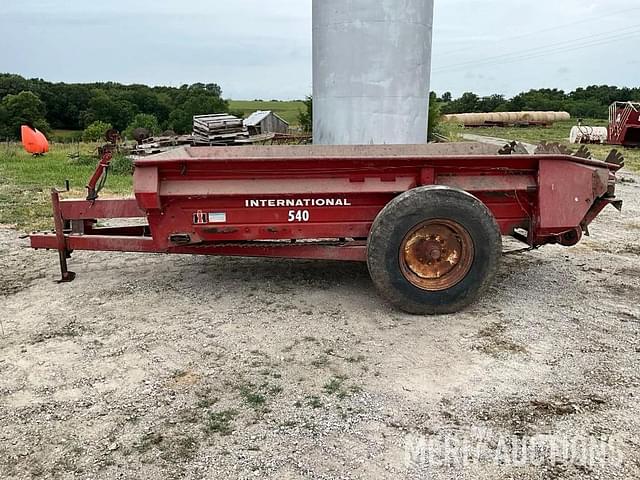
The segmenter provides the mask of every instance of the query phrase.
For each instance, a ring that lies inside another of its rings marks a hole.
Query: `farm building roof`
[[[269,115],[273,115],[283,122],[289,125],[286,121],[272,111],[261,111],[259,110],[250,115],[244,122],[245,126],[256,126],[266,119]]]

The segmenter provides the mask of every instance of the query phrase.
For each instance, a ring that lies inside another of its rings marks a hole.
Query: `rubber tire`
[[[487,288],[492,282],[498,269],[502,254],[502,238],[498,224],[489,209],[476,197],[461,190],[440,186],[428,186],[414,189],[397,197],[386,206],[375,220],[368,241],[368,266],[371,277],[381,296],[400,309],[408,313],[422,315],[450,314],[458,312],[473,303]],[[467,230],[474,244],[475,256],[469,272],[458,284],[444,291],[431,292],[418,288],[408,281],[402,273],[400,263],[400,249],[405,236],[420,223],[432,219],[447,219],[457,222]]]

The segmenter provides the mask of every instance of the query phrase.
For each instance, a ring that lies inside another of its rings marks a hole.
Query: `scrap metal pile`
[[[262,142],[264,138],[251,138],[242,118],[223,113],[219,114],[199,115],[193,117],[193,133],[189,135],[165,135],[154,137],[146,137],[138,140],[138,144],[131,153],[135,156],[146,156],[163,152],[183,145],[200,146],[235,146]]]
[[[174,135],[170,136],[164,135],[163,136],[151,137],[145,139],[139,142],[131,152],[132,155],[137,156],[145,156],[160,153],[184,145],[194,145],[194,137],[191,135]]]

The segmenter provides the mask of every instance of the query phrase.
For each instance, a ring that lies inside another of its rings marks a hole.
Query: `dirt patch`
[[[67,321],[64,318],[57,322],[47,322],[46,327],[41,331],[32,336],[29,341],[30,344],[36,344],[46,342],[53,339],[60,338],[70,338],[82,336],[85,332],[85,326],[81,323],[75,320]]]
[[[12,295],[19,293],[29,288],[33,281],[44,278],[45,274],[37,271],[29,270],[29,265],[20,263],[9,257],[14,253],[0,252],[0,256],[8,263],[9,271],[5,265],[0,272],[0,297]],[[22,273],[16,274],[17,271]]]
[[[474,348],[485,353],[493,355],[498,355],[504,353],[513,353],[520,354],[528,352],[525,347],[516,343],[507,337],[507,324],[496,322],[480,330],[477,335],[481,342],[476,346]]]
[[[504,260],[496,282],[479,302],[460,314],[441,317],[411,317],[391,308],[377,296],[363,264],[75,252],[69,264],[79,277],[71,284],[56,285],[58,270],[55,252],[32,252],[14,230],[0,228],[0,313],[5,335],[0,335],[0,478],[186,479],[215,478],[462,478],[640,478],[638,335],[640,264],[637,230],[624,227],[640,223],[640,200],[635,183],[619,186],[626,206],[622,214],[610,208],[591,226],[592,235],[575,248],[550,247]],[[581,434],[588,439],[619,435],[626,439],[618,448],[625,462],[600,461],[585,465],[573,461],[513,464],[494,460],[500,434],[524,438],[542,432],[562,441]],[[491,432],[492,455],[464,464],[411,464],[406,457],[412,446],[438,439],[463,443],[475,429]]]
[[[595,246],[592,248],[595,252],[604,253],[610,253],[618,255],[623,255],[640,256],[640,244],[632,243],[627,243],[621,246],[614,244],[607,244]]]
[[[492,405],[478,412],[477,419],[488,423],[497,428],[505,430],[512,434],[520,436],[547,433],[553,430],[554,423],[574,415],[585,415],[599,411],[607,406],[607,400],[596,395],[585,395],[574,398],[559,397],[548,399],[541,399],[525,400],[517,398],[509,400],[505,404],[501,402],[497,405]]]

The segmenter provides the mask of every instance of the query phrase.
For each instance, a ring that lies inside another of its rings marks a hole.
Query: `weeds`
[[[198,439],[190,435],[180,435],[173,437],[169,437],[156,432],[144,434],[138,443],[134,448],[139,454],[144,454],[154,449],[160,450],[160,457],[167,462],[178,463],[192,459],[199,448],[199,443]]]
[[[229,409],[222,411],[209,413],[206,419],[204,429],[207,434],[218,434],[222,436],[230,436],[234,431],[232,423],[238,415],[237,411]]]
[[[334,395],[341,399],[347,398],[351,395],[359,393],[362,391],[361,387],[353,385],[354,386],[344,386],[347,379],[347,376],[335,376],[328,382],[324,385],[323,389],[327,395]]]
[[[252,383],[248,383],[239,387],[239,392],[241,397],[248,406],[257,411],[265,411],[267,402],[269,396],[275,396],[281,393],[283,389],[280,385],[275,385],[265,382],[259,385],[256,385]]]
[[[111,162],[110,167],[110,173],[117,175],[132,175],[134,170],[134,165],[132,159],[124,155],[119,154],[114,156]]]
[[[334,377],[327,383],[323,387],[325,392],[330,395],[336,394],[340,391],[345,380],[345,377]]]
[[[263,408],[266,403],[266,397],[262,394],[258,392],[251,390],[251,388],[245,386],[240,389],[240,394],[244,401],[252,408],[257,410]]]
[[[319,396],[310,396],[308,397],[307,398],[307,405],[315,409],[322,408],[323,404]]]

